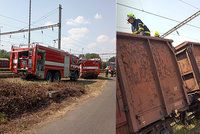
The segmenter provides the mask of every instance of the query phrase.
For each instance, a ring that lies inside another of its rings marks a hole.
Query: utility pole
[[[2,45],[1,44],[1,34],[0,36],[0,46],[4,46]],[[0,26],[0,35],[1,33],[1,28],[2,28],[4,27]]]
[[[30,47],[30,41],[31,35],[30,30],[31,32],[30,28],[31,30],[31,0],[29,2],[29,25],[28,38],[28,47]]]
[[[59,21],[58,25],[59,23],[58,28],[58,49],[61,49],[61,25],[62,21],[61,23],[62,11],[62,7],[59,3]]]
[[[83,53],[84,47],[83,49],[82,47],[82,55]]]
[[[61,19],[62,13],[61,15],[62,11],[61,13],[62,9],[62,7],[63,6],[59,5],[59,22],[56,24],[49,25],[43,26],[32,28],[31,27],[31,0],[28,2],[30,2],[29,5],[29,28],[25,29],[24,28],[19,30],[6,32],[2,33],[0,31],[0,36],[5,35],[17,34],[18,33],[28,32],[28,47],[30,47],[30,41],[31,35],[31,31],[41,30],[44,29],[48,29],[52,28],[53,29],[54,27],[58,27],[58,37],[55,41],[59,40],[58,41],[58,49],[61,49],[61,21],[62,23]]]

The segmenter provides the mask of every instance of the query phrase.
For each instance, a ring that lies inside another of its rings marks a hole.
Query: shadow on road
[[[99,76],[98,79],[103,80],[113,80],[111,76],[111,78],[107,77]]]
[[[72,82],[73,83],[87,85],[92,84],[98,81],[95,80],[89,80],[83,79],[79,79],[76,81],[71,81],[68,79],[62,79],[61,82]]]

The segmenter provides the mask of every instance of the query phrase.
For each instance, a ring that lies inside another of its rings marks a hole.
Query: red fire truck
[[[80,62],[80,76],[83,78],[97,78],[100,72],[100,59],[89,59],[85,60],[87,59],[82,59]]]
[[[16,73],[21,74],[22,78],[28,79],[32,78],[45,79],[49,81],[58,81],[62,78],[64,77],[68,77],[72,80],[77,80],[79,76],[80,69],[79,68],[79,63],[78,65],[79,58],[64,51],[51,47],[47,47],[43,46],[38,43],[34,43],[30,45],[30,47],[25,46],[25,47],[21,46],[17,47],[12,46],[11,50],[10,59],[10,68],[12,72]]]
[[[9,60],[6,58],[0,58],[0,69],[8,69],[9,67]]]

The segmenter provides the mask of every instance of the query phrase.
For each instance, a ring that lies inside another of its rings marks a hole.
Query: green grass
[[[4,113],[0,113],[0,124],[7,122],[7,118],[5,114]]]
[[[174,134],[186,134],[190,133],[190,129],[191,130],[198,125],[200,125],[200,121],[194,120],[196,121],[193,121],[190,125],[186,126],[182,125],[183,124],[178,124],[174,126],[173,125],[173,130]],[[196,130],[195,132],[196,132],[198,131],[199,133],[196,134],[200,134],[200,132],[200,131]]]

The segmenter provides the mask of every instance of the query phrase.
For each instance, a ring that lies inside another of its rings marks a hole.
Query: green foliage
[[[186,134],[190,133],[191,130],[195,128],[196,126],[197,128],[196,129],[194,133],[196,134],[196,132],[200,132],[200,128],[197,127],[198,126],[200,122],[199,120],[194,120],[194,121],[189,124],[190,125],[184,126],[184,125],[180,123],[173,126],[173,133],[176,134]]]
[[[85,56],[86,59],[92,59],[97,58],[101,59],[100,58],[99,54],[93,53],[89,53],[85,54]]]
[[[5,50],[0,50],[0,58],[8,58],[9,60],[10,56],[10,53]]]
[[[79,57],[80,58],[84,58],[86,56],[84,54],[80,54]]]
[[[86,53],[88,54],[83,55],[85,54],[80,54],[79,57],[80,58],[92,59],[96,58],[101,59],[99,55],[100,54],[92,53]]]
[[[5,114],[4,113],[0,113],[0,124],[3,123],[5,123],[7,120],[7,118]]]
[[[105,69],[107,65],[107,63],[103,61],[101,63],[101,68],[100,66],[101,69]]]
[[[107,61],[111,62],[115,62],[116,58],[114,55],[113,57],[112,57]]]

